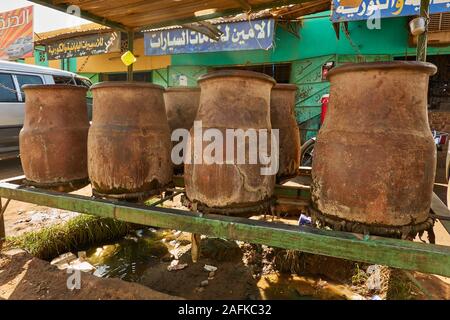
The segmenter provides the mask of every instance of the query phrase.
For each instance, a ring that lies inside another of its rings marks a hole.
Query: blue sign
[[[177,29],[157,31],[145,33],[145,55],[150,56],[206,52],[233,51],[262,49],[265,50],[272,48],[274,36],[274,19],[259,20],[231,23],[219,24],[215,26],[223,33],[219,41],[214,40],[205,35],[195,31],[187,29]]]
[[[370,18],[383,18],[405,16],[412,16],[419,15],[420,9],[420,0],[333,0],[333,10],[331,20],[335,22],[366,20]],[[450,0],[430,0],[430,13],[440,13],[450,11]]]

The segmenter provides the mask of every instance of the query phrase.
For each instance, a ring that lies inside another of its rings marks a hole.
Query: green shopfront
[[[328,63],[335,65],[351,62],[359,62],[382,61],[414,59],[416,49],[410,38],[407,17],[381,19],[381,29],[368,29],[366,21],[349,22],[347,30],[341,28],[339,41],[330,19],[330,12],[324,12],[304,17],[298,25],[296,34],[289,32],[281,26],[276,27],[275,38],[273,48],[268,50],[257,50],[226,52],[179,54],[171,55],[171,65],[167,68],[152,71],[152,81],[167,87],[184,85],[196,86],[198,77],[210,71],[220,68],[243,68],[263,72],[272,76],[279,82],[288,82],[296,84],[299,88],[297,96],[296,115],[303,141],[316,135],[320,125],[321,103],[321,97],[329,92],[329,84],[323,76],[323,67]],[[428,50],[429,60],[433,62],[436,56],[440,56],[445,69],[449,64],[445,56],[450,54],[450,46],[440,44],[435,47],[430,46]],[[444,82],[448,80],[445,71]]]

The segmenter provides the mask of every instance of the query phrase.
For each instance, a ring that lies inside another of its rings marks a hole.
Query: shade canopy
[[[308,4],[317,2],[319,5],[317,10],[323,10],[324,0],[231,0],[157,0],[153,1],[143,0],[31,0],[32,2],[65,12],[73,14],[79,12],[81,17],[121,31],[140,31],[145,29],[149,29],[183,24],[212,19],[214,18],[233,15],[244,12],[253,12],[269,8],[281,8],[286,6],[303,4],[308,2]],[[311,13],[311,7],[307,5],[308,13]]]

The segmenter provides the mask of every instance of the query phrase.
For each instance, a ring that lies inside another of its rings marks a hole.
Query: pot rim
[[[293,91],[297,91],[298,89],[297,85],[288,83],[277,83],[273,88],[273,90],[284,90]]]
[[[328,74],[328,78],[344,72],[363,71],[368,71],[376,69],[386,70],[399,69],[409,70],[422,71],[426,73],[431,76],[437,73],[437,68],[434,64],[426,62],[410,61],[392,61],[388,62],[376,62],[354,63],[350,63],[331,69]]]
[[[265,74],[257,72],[245,70],[219,70],[221,71],[216,71],[206,74],[202,76],[198,79],[198,83],[200,83],[206,80],[215,79],[215,78],[232,77],[240,77],[257,79],[269,82],[275,85],[276,83],[275,79]]]
[[[93,85],[89,90],[93,90],[101,88],[115,88],[113,87],[120,88],[139,88],[154,89],[158,89],[162,91],[164,91],[164,87],[161,86],[156,84],[143,82],[139,82],[131,81],[133,82],[121,81],[104,81],[106,82],[101,82]]]
[[[75,89],[80,90],[87,91],[90,89],[88,88],[83,86],[79,86],[70,84],[26,84],[22,86],[22,90],[44,89]]]
[[[192,91],[193,92],[198,92],[202,90],[198,87],[169,87],[165,89],[165,92],[188,92]]]

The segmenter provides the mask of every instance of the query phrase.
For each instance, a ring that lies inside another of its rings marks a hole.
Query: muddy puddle
[[[319,278],[282,275],[276,273],[261,275],[256,277],[251,273],[251,268],[243,264],[240,257],[226,261],[219,261],[212,259],[203,260],[196,264],[192,263],[190,255],[190,234],[168,230],[149,229],[135,231],[118,242],[87,250],[87,261],[95,267],[94,275],[103,278],[119,278],[126,281],[142,284],[159,291],[190,299],[267,299],[301,300],[324,299],[355,299],[355,295],[344,286],[324,281]],[[168,271],[167,268],[176,257],[180,262],[188,265],[187,269],[176,271]],[[204,264],[214,264],[218,269],[217,274],[212,276],[203,270]],[[200,285],[209,279],[207,287]],[[230,282],[243,284],[240,286],[231,285]]]

